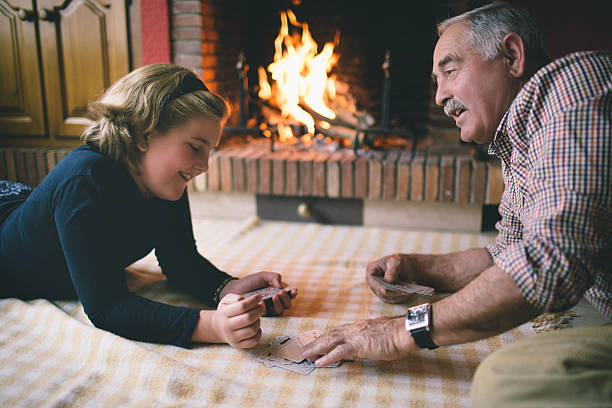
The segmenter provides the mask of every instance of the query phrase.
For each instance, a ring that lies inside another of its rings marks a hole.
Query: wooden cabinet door
[[[125,0],[38,0],[38,13],[42,53],[42,62],[49,134],[53,139],[78,138],[89,121],[86,116],[88,102],[96,99],[115,81],[129,72],[129,59]]]
[[[0,0],[0,133],[6,135],[45,136],[45,128],[42,85],[40,71],[40,66],[35,17],[32,0]]]

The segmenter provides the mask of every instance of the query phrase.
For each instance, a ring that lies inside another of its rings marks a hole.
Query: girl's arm
[[[200,309],[173,306],[153,301],[133,294],[127,288],[124,266],[133,256],[144,249],[143,228],[151,223],[147,218],[142,224],[138,219],[142,204],[140,201],[133,206],[126,194],[109,192],[86,176],[78,176],[67,181],[56,189],[52,207],[59,240],[75,290],[91,322],[97,327],[129,339],[188,347],[195,328],[199,323]]]
[[[182,291],[211,306],[215,306],[214,297],[216,290],[231,276],[220,270],[198,252],[195,243],[187,193],[186,190],[182,197],[177,202],[165,202],[161,201],[157,202],[159,216],[150,221],[156,223],[156,244],[155,253],[163,272],[167,277],[170,284]]]

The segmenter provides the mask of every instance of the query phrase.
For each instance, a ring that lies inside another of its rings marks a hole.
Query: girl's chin
[[[172,194],[169,194],[167,198],[165,198],[165,200],[172,201],[176,201],[180,199],[182,197],[184,190],[181,190],[180,192]]]
[[[184,187],[183,189],[174,191],[167,191],[159,192],[159,194],[155,194],[155,198],[156,197],[163,200],[170,201],[175,201],[179,200],[182,196],[184,192]]]

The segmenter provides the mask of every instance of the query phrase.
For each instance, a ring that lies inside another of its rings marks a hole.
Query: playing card
[[[291,339],[291,337],[289,336],[277,336],[275,340],[271,341],[269,344],[270,348],[273,348],[277,346],[282,342],[287,339]]]
[[[341,361],[335,362],[337,363],[330,364],[326,366],[319,367],[315,365],[315,361],[308,359],[306,359],[303,363],[308,366],[310,366],[318,368],[335,368],[341,365]]]
[[[296,338],[289,338],[282,341],[277,345],[271,348],[271,353],[277,356],[282,357],[293,362],[298,363],[302,362],[305,359],[302,356],[302,347]]]
[[[284,291],[285,289],[278,288],[269,286],[270,287],[261,288],[254,291],[248,292],[241,295],[245,299],[251,296],[256,294],[260,294],[262,296],[262,300],[265,300],[271,298],[275,295]]]
[[[303,332],[299,334],[298,333],[297,340],[298,342],[302,348],[304,347],[318,338],[322,333],[323,335],[323,331],[315,329]]]
[[[319,330],[311,330],[299,334],[297,337],[287,336],[277,336],[274,340],[269,343],[269,347],[255,353],[258,360],[268,367],[278,367],[304,375],[308,375],[316,368],[324,368],[315,366],[314,361],[305,359],[301,356],[302,347],[300,343],[299,338],[306,344],[316,339],[323,332]],[[333,368],[339,366],[342,362],[338,362],[325,367]]]
[[[304,362],[300,363],[296,363],[275,355],[271,353],[270,349],[265,349],[256,359],[269,367],[276,367],[299,373],[299,374],[306,375],[310,374],[316,367],[313,366]]]
[[[417,294],[425,296],[432,296],[436,292],[433,288],[413,283],[392,283],[387,281],[380,277],[376,276],[374,278],[384,287],[389,290],[410,294]]]

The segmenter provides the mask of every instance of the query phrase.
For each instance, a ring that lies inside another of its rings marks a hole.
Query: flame
[[[293,138],[293,133],[291,127],[282,123],[277,124],[278,129],[279,141],[284,142],[288,142],[295,138]]]
[[[318,46],[310,34],[308,24],[299,22],[292,11],[281,12],[281,27],[279,33],[274,42],[275,50],[274,60],[267,68],[274,85],[270,85],[266,71],[262,66],[258,68],[259,81],[259,97],[270,102],[281,110],[281,115],[285,118],[291,118],[305,125],[307,129],[310,141],[315,132],[315,122],[313,117],[299,105],[307,106],[318,114],[331,119],[336,117],[334,111],[327,106],[326,101],[335,96],[335,78],[328,78],[328,74],[338,61],[338,57],[334,52],[334,43],[326,43],[321,52],[317,54]],[[282,133],[281,140],[293,137],[290,126],[279,127],[279,133]],[[297,33],[290,34],[289,22],[292,26],[302,28],[301,36]]]
[[[272,94],[272,91],[270,86],[268,82],[267,81],[267,75],[265,70],[263,67],[259,67],[258,70],[260,89],[258,95],[261,98],[266,100],[271,98]]]

